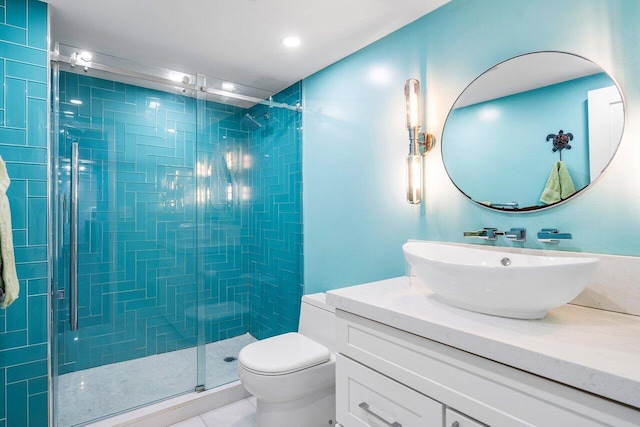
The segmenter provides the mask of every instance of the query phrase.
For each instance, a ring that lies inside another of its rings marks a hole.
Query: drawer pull
[[[370,405],[365,402],[361,402],[358,406],[366,412],[371,415],[378,420],[390,427],[401,427],[403,426],[399,423],[395,421],[391,423],[387,421],[383,418],[374,412],[369,409]]]
[[[454,421],[451,425],[450,427],[459,427],[459,423],[458,421]]]

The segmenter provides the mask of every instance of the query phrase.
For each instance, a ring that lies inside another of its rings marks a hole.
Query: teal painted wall
[[[32,0],[0,0],[0,154],[6,162],[11,184],[7,193],[12,212],[11,216],[16,267],[21,289],[19,298],[5,310],[0,310],[0,427],[46,426],[48,417],[47,346],[48,279],[47,266],[47,91],[48,73],[47,44],[47,4]]]
[[[499,228],[526,227],[532,235],[539,229],[552,226],[573,234],[573,240],[553,247],[530,238],[524,245],[500,240],[495,244],[613,254],[640,255],[637,236],[640,232],[640,145],[636,141],[640,135],[640,26],[640,2],[633,0],[455,0],[343,60],[305,79],[305,100],[303,152],[305,293],[331,289],[405,274],[401,245],[410,238],[463,243],[462,231],[490,226]],[[424,109],[423,119],[440,144],[446,116],[457,97],[472,80],[493,65],[516,55],[543,50],[565,51],[586,57],[599,65],[617,81],[626,99],[626,126],[618,153],[605,173],[589,189],[565,204],[543,211],[517,214],[496,212],[473,204],[456,189],[446,174],[439,145],[425,159],[426,194],[422,204],[413,207],[405,201],[404,178],[408,136],[405,126],[403,86],[408,77],[418,77],[422,84]]]

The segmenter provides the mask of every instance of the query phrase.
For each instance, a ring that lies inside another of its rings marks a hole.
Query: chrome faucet
[[[467,231],[463,232],[463,237],[476,237],[481,239],[494,241],[497,240],[496,234],[497,230],[496,228],[484,228],[477,231]]]
[[[518,242],[526,242],[526,228],[512,228],[508,231],[496,231],[494,235],[500,235],[504,236],[508,240]]]
[[[497,240],[497,236],[504,236],[508,240],[518,242],[526,242],[526,228],[512,228],[508,231],[499,231],[495,228],[484,228],[477,231],[469,231],[463,232],[463,237],[476,237],[481,239],[493,241]]]
[[[544,228],[539,232],[537,234],[538,242],[557,244],[562,240],[567,240],[572,239],[571,233],[560,233],[558,229],[552,228]]]

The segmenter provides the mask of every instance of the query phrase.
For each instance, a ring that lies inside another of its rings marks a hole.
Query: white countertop
[[[636,407],[640,409],[640,317],[567,304],[549,312],[543,320],[517,320],[475,313],[446,305],[437,301],[426,288],[410,286],[408,276],[392,279],[339,289],[327,292],[327,302],[338,309],[358,315],[528,372]]]

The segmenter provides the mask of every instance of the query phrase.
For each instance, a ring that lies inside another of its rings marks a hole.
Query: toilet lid
[[[326,347],[298,333],[288,333],[255,342],[244,347],[239,354],[238,359],[241,365],[248,370],[267,375],[276,375],[290,373],[326,362],[330,359],[330,352]]]

